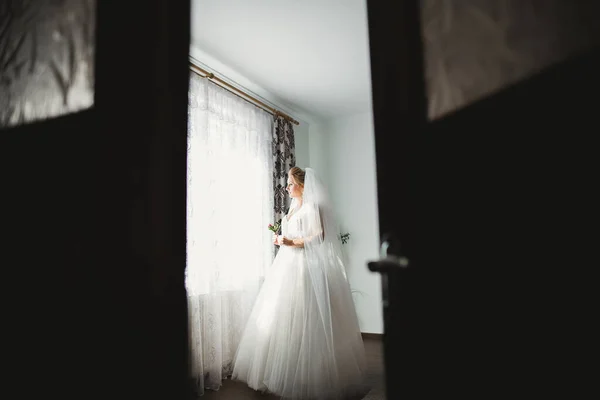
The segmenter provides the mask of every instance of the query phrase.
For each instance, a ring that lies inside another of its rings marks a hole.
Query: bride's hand
[[[274,244],[280,246],[282,245],[283,239],[282,241],[283,236],[281,235],[274,234],[273,241]]]
[[[293,240],[286,237],[282,235],[280,237],[280,245],[283,246],[294,246],[294,242]]]

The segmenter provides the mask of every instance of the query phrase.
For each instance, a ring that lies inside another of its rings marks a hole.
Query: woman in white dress
[[[246,382],[252,389],[272,393],[288,399],[347,399],[363,395],[369,390],[365,385],[365,352],[349,284],[346,276],[339,232],[326,190],[311,168],[302,169],[295,167],[289,171],[287,191],[292,199],[290,210],[282,221],[282,235],[275,235],[274,244],[281,246],[254,305],[234,359],[232,379]]]

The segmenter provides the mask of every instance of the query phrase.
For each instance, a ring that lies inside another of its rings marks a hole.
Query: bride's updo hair
[[[299,185],[303,187],[304,186],[305,176],[305,171],[300,168],[295,166],[296,167],[291,168],[288,173],[290,177],[293,177],[294,181]]]

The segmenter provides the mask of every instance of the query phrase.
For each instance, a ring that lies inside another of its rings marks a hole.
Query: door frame
[[[420,134],[427,123],[427,104],[420,16],[420,5],[418,0],[408,0],[393,2],[384,2],[377,0],[367,0],[368,27],[369,37],[375,146],[376,159],[395,160],[397,167],[393,169],[385,168],[378,161],[376,169],[380,238],[388,247],[385,256],[396,258],[405,257],[412,262],[407,268],[399,268],[397,263],[391,262],[382,270],[370,262],[369,269],[382,272],[382,284],[384,331],[383,337],[386,389],[387,398],[395,399],[417,390],[418,370],[412,363],[416,358],[416,339],[413,327],[415,320],[414,306],[416,285],[414,260],[417,252],[415,223],[416,215],[415,201],[412,196],[415,192],[414,169],[418,167],[417,140],[422,139]],[[394,218],[389,218],[389,210],[394,211]]]

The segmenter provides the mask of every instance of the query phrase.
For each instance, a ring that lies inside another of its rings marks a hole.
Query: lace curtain
[[[287,173],[292,167],[296,166],[294,130],[292,122],[280,116],[275,119],[273,130],[273,158],[274,166],[273,177],[275,221],[280,220],[287,212],[289,205],[289,197],[286,192],[287,180]]]
[[[191,73],[189,95],[187,257],[186,280],[190,334],[190,368],[199,395],[206,389],[217,390],[232,370],[232,361],[244,327],[264,276],[273,259],[272,233],[266,228],[273,218],[273,181],[272,136],[273,120],[271,115],[201,77]]]

